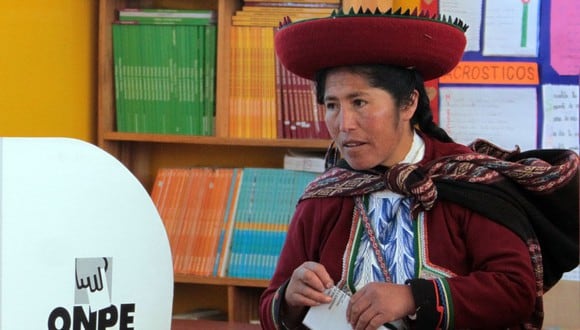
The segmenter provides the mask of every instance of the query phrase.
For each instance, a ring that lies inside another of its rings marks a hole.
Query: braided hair
[[[430,136],[443,142],[454,142],[446,131],[434,123],[429,98],[427,94],[422,76],[416,70],[386,65],[354,65],[356,66],[343,67],[346,71],[366,77],[371,86],[385,90],[392,95],[398,108],[401,108],[412,102],[412,94],[414,90],[418,90],[418,101],[417,108],[411,120],[411,126],[418,126],[421,131]],[[331,69],[323,69],[317,73],[315,78],[316,94],[316,99],[318,104],[324,104],[324,96],[326,77]]]

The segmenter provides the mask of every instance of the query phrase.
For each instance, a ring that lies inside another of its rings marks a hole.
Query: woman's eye
[[[336,104],[334,103],[325,103],[325,106],[327,110],[334,110],[336,108]]]

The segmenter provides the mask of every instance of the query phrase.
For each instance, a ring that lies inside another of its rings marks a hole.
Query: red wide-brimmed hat
[[[467,26],[461,20],[439,15],[431,16],[428,12],[392,11],[382,12],[377,9],[376,11],[351,11],[346,13],[341,10],[333,12],[330,17],[291,22],[286,18],[275,35],[275,49],[280,61],[288,70],[304,78],[313,80],[316,72],[325,68],[365,64],[384,64],[416,69],[427,80],[435,79],[451,71],[462,58],[466,43],[465,33]]]

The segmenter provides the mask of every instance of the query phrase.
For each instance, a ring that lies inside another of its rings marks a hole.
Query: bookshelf
[[[326,140],[294,139],[245,139],[228,137],[228,116],[230,73],[230,43],[231,17],[244,3],[240,0],[99,0],[98,39],[98,83],[97,140],[98,146],[111,154],[127,166],[146,188],[150,192],[158,168],[164,167],[195,166],[236,167],[265,167],[282,168],[284,154],[290,149],[323,151],[330,142]],[[218,34],[217,39],[216,94],[216,136],[195,136],[125,133],[115,131],[115,112],[112,37],[112,24],[115,20],[117,10],[130,7],[137,8],[216,9]],[[264,280],[258,280],[175,275],[173,313],[181,313],[196,308],[218,308],[227,312],[228,320],[238,322],[249,322],[258,318],[258,298],[268,282]]]

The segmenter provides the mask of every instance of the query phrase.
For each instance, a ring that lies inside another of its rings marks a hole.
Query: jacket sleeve
[[[414,279],[409,282],[417,306],[416,323],[417,328],[486,328],[518,326],[528,321],[533,311],[537,296],[535,279],[527,243],[509,229],[480,215],[455,206],[450,214],[435,214],[444,217],[444,230],[436,227],[435,220],[425,239],[428,243],[429,257],[422,264],[435,264],[455,271],[453,276],[447,277]],[[460,259],[466,260],[463,267],[450,267],[451,263],[461,264]],[[443,240],[458,248],[449,249],[449,244],[440,244]],[[460,225],[450,223],[448,221],[457,221]]]
[[[353,205],[352,198],[326,198],[324,199],[309,199],[301,201],[298,205],[289,226],[285,242],[280,254],[276,268],[269,285],[262,294],[260,301],[260,321],[263,329],[284,329],[283,318],[280,313],[286,286],[294,270],[307,260],[322,263],[336,284],[340,279],[342,272],[342,258],[352,222],[352,211]]]

